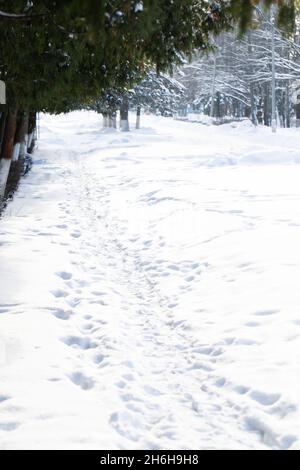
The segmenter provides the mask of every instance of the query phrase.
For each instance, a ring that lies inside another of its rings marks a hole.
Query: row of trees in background
[[[222,122],[223,118],[250,118],[255,125],[260,124],[277,126],[290,127],[293,121],[300,127],[300,40],[299,27],[300,19],[296,16],[295,28],[292,32],[278,28],[275,22],[276,9],[264,10],[262,1],[257,3],[250,28],[241,36],[237,27],[214,37],[212,41],[214,50],[204,55],[202,50],[195,51],[191,60],[186,57],[185,64],[177,69],[174,76],[163,75],[157,76],[154,70],[150,70],[142,82],[129,91],[119,90],[112,90],[102,95],[93,108],[98,112],[102,112],[104,119],[104,127],[116,127],[116,111],[120,108],[120,128],[128,131],[128,106],[137,111],[137,128],[139,128],[141,107],[151,112],[167,115],[183,114],[190,111],[208,115]]]
[[[186,102],[192,104],[195,111],[209,115],[218,119],[226,116],[237,117],[249,117],[255,125],[259,123],[268,126],[272,126],[272,84],[273,88],[274,112],[277,123],[283,127],[290,127],[292,118],[300,125],[300,20],[296,15],[295,29],[291,34],[278,28],[272,19],[272,11],[265,11],[257,6],[251,28],[241,37],[234,31],[224,33],[215,38],[215,51],[206,57],[200,53],[196,53],[191,63],[187,62],[178,72],[176,77],[187,89]]]
[[[188,53],[196,47],[208,48],[210,31],[219,31],[232,21],[229,5],[221,0],[224,6],[216,22],[209,3],[201,0],[197,2],[192,0],[163,2],[159,0],[66,0],[59,2],[52,0],[0,0],[0,79],[6,83],[7,93],[7,105],[1,108],[2,128],[0,162],[0,198],[4,193],[13,155],[17,155],[14,144],[23,149],[25,144],[24,129],[28,118],[41,111],[52,113],[67,112],[89,103],[110,90],[126,90],[142,79],[149,64],[161,71],[179,62],[183,54]],[[29,127],[25,132],[25,136],[31,134]],[[20,126],[21,143],[17,134]],[[18,123],[24,118],[24,126]]]
[[[37,135],[37,129],[36,122],[37,116],[35,112],[17,111],[19,110],[7,111],[5,110],[1,112],[0,123],[0,136],[1,148],[0,171],[0,203],[4,196],[8,178],[11,169],[15,167],[17,172],[21,172],[23,166],[25,171],[25,164],[26,156],[33,152]]]
[[[167,74],[163,73],[158,74],[155,70],[150,68],[141,81],[136,84],[133,88],[127,89],[114,88],[103,91],[98,99],[87,107],[103,115],[103,127],[117,128],[117,113],[119,110],[120,118],[120,129],[124,131],[129,131],[129,109],[136,110],[136,121],[135,126],[138,130],[140,126],[141,112],[142,108],[150,113],[159,114],[165,116],[171,116],[180,109],[185,99],[186,88],[179,81]]]
[[[128,107],[135,99],[137,109],[146,104],[143,100],[152,100],[147,83],[160,80],[160,89],[164,88],[164,80],[168,81],[168,89],[172,88],[172,79],[166,77],[154,78],[152,68],[158,72],[165,71],[180,63],[196,49],[203,51],[209,50],[212,36],[229,29],[239,20],[241,30],[245,30],[251,21],[253,11],[257,2],[253,0],[173,0],[162,2],[158,0],[65,0],[61,3],[54,0],[0,0],[0,79],[6,83],[7,93],[7,104],[1,107],[0,180],[0,198],[2,198],[13,159],[23,158],[24,153],[32,147],[32,138],[35,134],[36,114],[41,111],[52,113],[65,112],[95,103],[104,115],[106,123],[114,123],[116,106],[120,106],[122,127],[126,129]],[[293,11],[292,4],[289,0],[273,0],[279,7],[279,20],[288,24]],[[168,106],[173,109],[178,104],[169,96]],[[270,5],[272,0],[264,0],[265,5]]]

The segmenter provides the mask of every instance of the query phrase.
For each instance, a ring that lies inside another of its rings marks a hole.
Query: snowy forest
[[[193,463],[199,463],[199,450],[300,450],[300,388],[299,373],[300,343],[299,288],[300,262],[299,245],[300,81],[300,2],[291,0],[49,0],[0,0],[0,449],[123,450],[125,461],[108,454],[101,463],[134,465],[126,451],[188,450]]]
[[[0,193],[3,199],[12,162],[23,161],[27,152],[32,152],[36,135],[36,117],[38,112],[60,113],[84,107],[102,113],[104,126],[116,127],[116,113],[120,110],[120,125],[123,130],[129,130],[128,111],[130,107],[137,110],[136,127],[140,126],[140,111],[142,107],[149,111],[171,116],[177,114],[186,115],[188,105],[194,111],[217,118],[232,117],[251,117],[253,124],[262,123],[290,127],[291,120],[300,119],[300,109],[298,105],[299,71],[299,22],[293,1],[270,2],[248,1],[215,1],[153,2],[146,4],[137,1],[103,2],[85,1],[81,6],[74,0],[59,6],[54,2],[1,2],[0,20],[2,46],[0,76],[2,87],[7,87],[7,106],[2,105],[0,127],[1,144]]]

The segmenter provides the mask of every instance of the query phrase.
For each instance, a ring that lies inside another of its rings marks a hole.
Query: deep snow
[[[255,129],[247,122],[219,127],[174,121],[170,119],[142,116],[142,130],[125,133],[101,129],[100,116],[86,112],[77,112],[66,116],[42,118],[41,138],[32,171],[22,182],[19,190],[0,223],[0,448],[5,449],[27,448],[168,449],[233,449],[300,448],[300,291],[299,287],[300,271],[300,130],[280,130],[275,136],[266,128]]]

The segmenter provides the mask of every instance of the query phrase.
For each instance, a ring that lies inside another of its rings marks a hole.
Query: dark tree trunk
[[[29,133],[33,132],[36,128],[36,113],[34,112],[30,112],[29,114],[29,118],[28,131]]]
[[[218,119],[220,119],[221,115],[220,102],[220,94],[218,91],[216,94],[215,104],[214,108],[215,106],[215,117]]]
[[[28,113],[24,112],[21,112],[15,137],[15,144],[16,142],[20,143],[24,141],[25,140],[25,136],[28,131],[29,118]]]
[[[252,121],[252,108],[248,106],[246,108],[245,106],[245,109],[244,113],[245,117],[250,118],[251,118]]]
[[[25,142],[25,137],[28,130],[28,115],[25,111],[21,111],[19,115],[15,136],[14,142],[14,146],[13,161],[17,161],[21,152],[21,145],[22,147],[22,154],[24,154],[24,150],[23,150]]]
[[[32,153],[34,149],[35,144],[35,140],[36,122],[36,114],[35,112],[31,112],[29,113],[28,130],[28,136],[29,134],[28,141],[28,147],[27,149],[28,153]]]
[[[290,89],[289,84],[288,82],[286,86],[285,101],[285,124],[287,128],[289,128],[291,127],[290,110]]]
[[[12,155],[13,148],[15,135],[16,131],[17,121],[17,111],[9,111],[7,117],[5,125],[5,129],[3,139],[3,143],[1,151],[1,159],[11,159]]]
[[[298,104],[295,106],[296,120],[296,127],[300,127],[300,104]]]
[[[0,157],[1,155],[1,150],[4,136],[6,120],[7,115],[7,111],[3,111],[1,114],[0,123]]]
[[[0,167],[0,200],[4,197],[7,181],[11,165],[12,156],[14,144],[14,140],[16,131],[17,119],[17,111],[9,111],[6,120],[2,146],[1,150]]]
[[[27,148],[28,129],[29,127],[29,116],[28,112],[24,112],[22,118],[22,124],[20,132],[20,158],[24,158],[26,154]]]
[[[123,97],[122,103],[120,109],[120,126],[121,130],[126,132],[129,131],[129,102],[127,97],[125,97],[124,99]]]

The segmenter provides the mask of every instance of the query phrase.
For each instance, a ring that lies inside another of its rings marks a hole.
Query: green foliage
[[[42,110],[52,112],[65,112],[91,100],[107,89],[130,88],[138,78],[142,77],[148,63],[162,71],[166,70],[182,60],[183,54],[191,54],[194,48],[209,49],[212,35],[230,28],[234,21],[239,21],[243,31],[251,22],[251,15],[257,2],[253,0],[221,0],[217,1],[197,0],[110,0],[66,0],[59,2],[52,0],[31,1],[23,0],[0,0],[0,10],[23,16],[9,19],[0,16],[0,39],[1,43],[0,58],[0,79],[6,81],[9,106],[23,109]],[[280,21],[288,22],[292,13],[291,2],[287,0],[278,0]],[[265,0],[264,4],[269,5],[272,0]]]
[[[252,23],[252,19],[253,13],[256,7],[261,6],[269,9],[272,5],[276,6],[277,14],[277,21],[279,26],[289,30],[293,28],[294,23],[295,9],[295,0],[230,0],[230,5],[229,7],[233,16],[233,18],[239,22],[241,32],[245,32],[247,28],[251,27]]]

